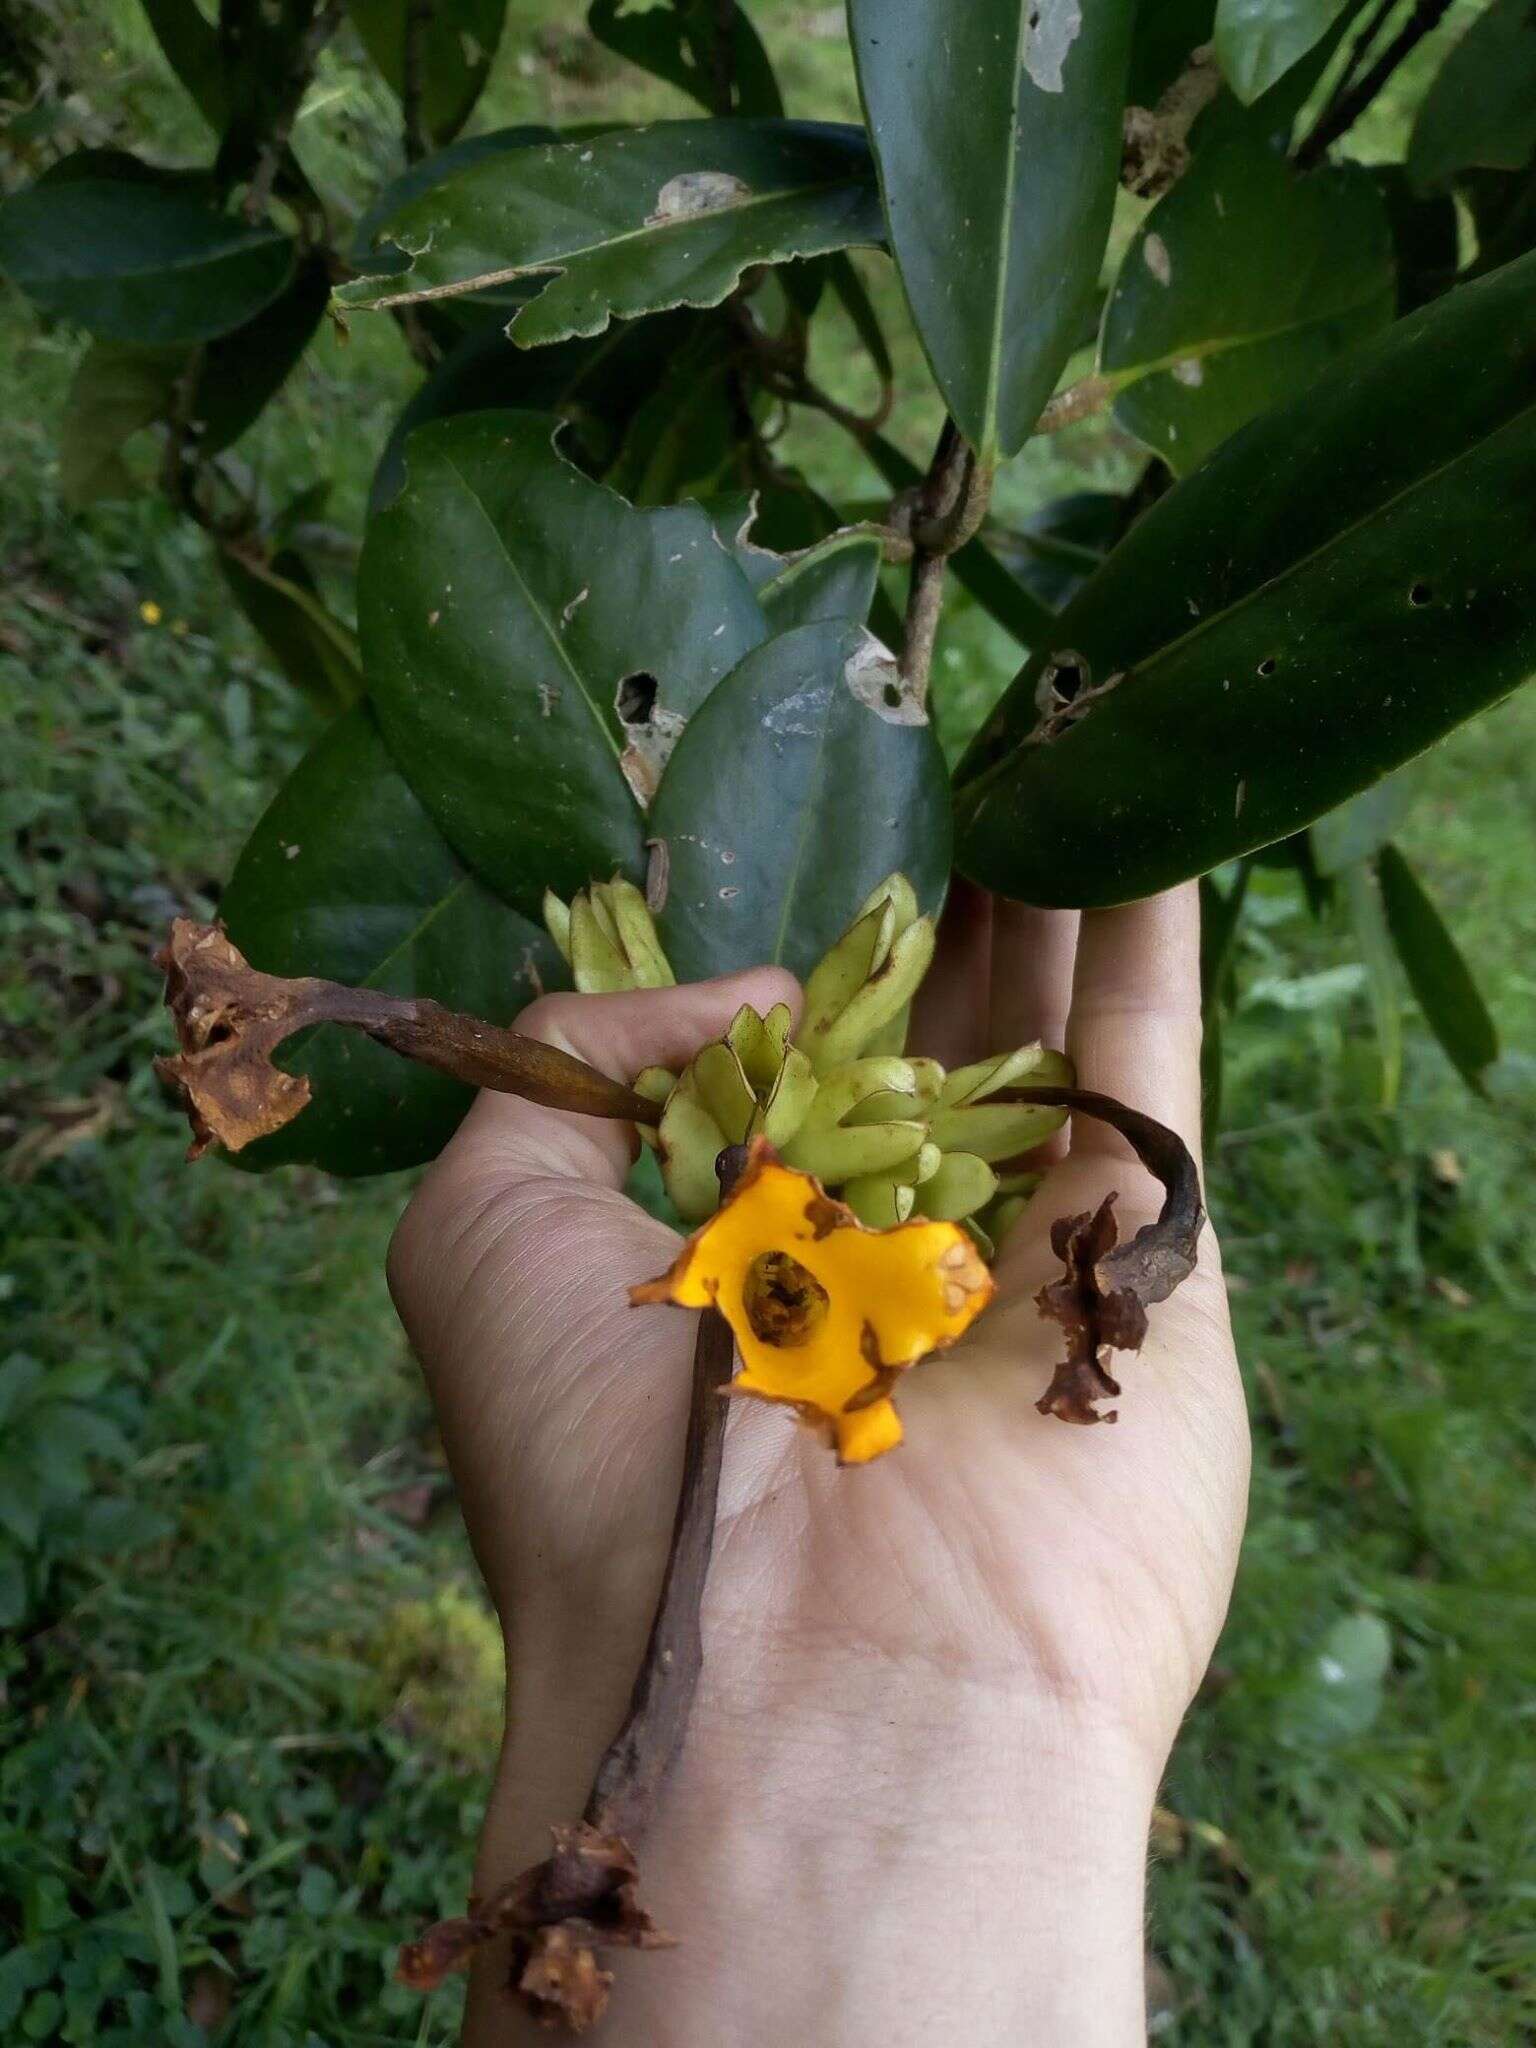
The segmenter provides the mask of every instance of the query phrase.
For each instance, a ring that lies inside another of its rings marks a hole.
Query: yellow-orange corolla
[[[689,1239],[668,1273],[630,1289],[633,1303],[669,1301],[692,1309],[716,1305],[732,1327],[743,1363],[730,1391],[794,1406],[805,1418],[828,1425],[841,1463],[864,1463],[899,1444],[903,1428],[889,1394],[900,1372],[963,1334],[992,1296],[994,1283],[971,1238],[955,1223],[914,1220],[883,1231],[866,1228],[811,1177],[783,1166],[765,1141],[758,1140],[734,1189],[716,1213]]]

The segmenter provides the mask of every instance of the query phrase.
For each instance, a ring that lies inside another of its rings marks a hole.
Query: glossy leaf
[[[667,841],[669,892],[657,925],[679,980],[695,979],[762,962],[781,963],[803,977],[845,928],[873,887],[897,868],[910,876],[924,910],[937,910],[949,873],[949,803],[946,771],[931,725],[898,689],[894,666],[863,628],[826,620],[781,634],[748,655],[694,716],[672,755],[651,813],[650,830]]]
[[[1316,45],[1344,11],[1350,0],[1217,0],[1214,40],[1223,75],[1240,101],[1247,106],[1263,94]]]
[[[423,7],[418,0],[346,0],[347,11],[368,53],[394,94],[405,102],[408,78],[415,77],[422,131],[432,142],[447,142],[459,131],[480,96],[502,35],[508,0],[435,0]],[[417,40],[414,53],[407,47],[412,36]]]
[[[149,180],[85,177],[49,178],[0,206],[0,267],[44,312],[72,322],[105,339],[147,345],[206,341],[252,319],[284,289],[293,273],[294,253],[290,239],[268,228],[249,226],[168,185]]]
[[[1529,0],[1491,0],[1450,52],[1419,108],[1408,148],[1408,173],[1420,190],[1443,185],[1468,168],[1520,170],[1536,155],[1536,13]]]
[[[513,124],[459,139],[404,167],[381,188],[359,218],[353,231],[349,260],[355,269],[365,268],[385,221],[472,165],[533,145],[559,141],[559,131],[545,124]]]
[[[320,257],[311,257],[299,267],[288,287],[249,322],[214,340],[204,351],[193,395],[191,414],[200,425],[199,445],[205,453],[217,453],[237,441],[254,423],[285,382],[318,328],[330,295],[328,268]]]
[[[783,106],[770,61],[752,22],[738,4],[720,7],[715,0],[672,0],[670,5],[626,6],[625,0],[593,0],[586,17],[593,39],[644,70],[678,88],[710,112],[725,111],[747,116],[781,117]],[[729,48],[720,52],[717,41],[723,18],[729,37]],[[729,108],[719,105],[722,87],[728,96]]]
[[[1488,1070],[1500,1055],[1497,1029],[1470,970],[1449,929],[1404,856],[1394,846],[1386,846],[1377,859],[1377,873],[1388,930],[1416,1000],[1440,1044],[1469,1087],[1481,1092]]]
[[[267,561],[222,550],[219,563],[232,594],[287,679],[320,710],[330,715],[357,702],[364,688],[354,635],[328,609],[302,556],[285,547]]]
[[[978,880],[1036,903],[1095,904],[1141,896],[1293,832],[1412,757],[1536,670],[1536,354],[1536,256],[1453,293],[1394,326],[1288,405],[1263,414],[1143,515],[1059,620],[1053,642],[1026,666],[959,771],[961,864]]]
[[[848,0],[861,95],[879,168],[893,254],[933,373],[959,426],[986,461],[1015,452],[1027,438],[1077,340],[1097,282],[1118,181],[1123,106],[1133,5],[1125,0],[966,0]]]
[[[781,569],[758,588],[758,598],[774,635],[822,620],[840,620],[862,625],[867,621],[874,598],[881,559],[879,540],[856,532],[841,532],[785,561]]]
[[[545,986],[564,983],[564,966],[544,931],[491,896],[459,863],[392,763],[367,708],[358,707],[332,725],[296,768],[252,833],[219,906],[234,941],[258,969],[284,975],[312,974],[405,995],[425,996],[498,1022],[507,1022]],[[280,1133],[249,1148],[238,1163],[262,1169],[298,1160],[351,1176],[411,1166],[436,1156],[470,1103],[473,1091],[349,1032],[321,1027],[283,1051],[281,1064],[309,1076],[314,1093],[310,1106]]]
[[[666,365],[685,349],[704,315],[682,308],[641,322],[617,324],[600,337],[575,339],[538,350],[523,350],[508,339],[498,322],[466,333],[427,378],[396,421],[375,472],[369,502],[375,511],[391,501],[405,477],[405,444],[411,432],[429,420],[485,410],[542,410],[568,423],[562,445],[569,457],[590,474],[600,474],[617,457],[631,418],[655,388]]]
[[[1355,344],[1393,319],[1396,307],[1392,238],[1384,206],[1368,172],[1350,168],[1300,175],[1256,138],[1242,138],[1202,154],[1148,217],[1128,248],[1105,310],[1099,368],[1120,386],[1116,417],[1182,475],[1255,414],[1303,389]]]
[[[1372,859],[1396,834],[1409,813],[1423,784],[1418,764],[1412,762],[1317,820],[1311,829],[1311,845],[1316,873],[1331,878]]]
[[[414,788],[460,855],[513,905],[536,917],[546,887],[566,897],[593,879],[641,870],[643,825],[621,758],[642,787],[669,738],[766,629],[752,590],[696,505],[638,512],[555,453],[549,416],[506,411],[433,422],[411,436],[404,488],[369,524],[360,570],[359,619],[369,685],[387,742]]]
[[[59,436],[60,489],[67,505],[77,509],[100,499],[131,496],[139,483],[123,456],[123,445],[137,432],[165,417],[186,359],[179,349],[146,349],[97,340],[82,355],[69,388]]]
[[[227,116],[227,98],[217,29],[199,10],[195,0],[141,0],[142,9],[169,65],[214,132],[222,133]]]
[[[881,220],[868,151],[860,131],[828,124],[736,120],[663,123],[562,144],[527,148],[469,166],[391,216],[379,232],[411,258],[407,271],[360,278],[337,294],[344,304],[362,309],[458,294],[534,273],[558,273],[514,318],[509,332],[525,347],[601,332],[612,317],[627,318],[678,304],[709,306],[724,300],[747,268],[881,240]]]

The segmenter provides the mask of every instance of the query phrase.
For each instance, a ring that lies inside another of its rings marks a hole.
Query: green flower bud
[[[997,1189],[998,1178],[991,1166],[974,1154],[959,1152],[944,1153],[937,1171],[916,1189],[915,1204],[918,1213],[935,1221],[958,1221],[972,1216],[989,1202]]]
[[[546,925],[572,966],[576,987],[582,993],[604,993],[671,986],[676,980],[663,952],[642,892],[631,883],[618,879],[579,891],[568,908],[551,892],[546,892],[543,906]]]
[[[658,1145],[664,1186],[684,1223],[697,1225],[715,1212],[720,1193],[714,1164],[728,1140],[702,1101],[691,1066],[669,1095],[658,1128]]]

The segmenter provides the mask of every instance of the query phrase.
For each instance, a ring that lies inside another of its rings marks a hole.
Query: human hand
[[[1156,1214],[1161,1191],[1112,1132],[1081,1119],[998,1261],[999,1297],[965,1340],[903,1378],[904,1446],[867,1468],[844,1470],[782,1411],[734,1405],[705,1617],[706,1662],[686,1749],[642,1854],[644,1903],[685,1945],[674,1954],[627,1960],[602,2039],[660,2044],[929,2042],[1118,2044],[1142,2041],[1141,1900],[1146,1827],[1156,1780],[1224,1616],[1246,1496],[1246,1432],[1215,1243],[1208,1229],[1195,1275],[1153,1315],[1113,1429],[1074,1429],[1035,1413],[1061,1337],[1031,1300],[1053,1269],[1048,1225],[1118,1189],[1122,1237]],[[631,1144],[622,1129],[486,1095],[414,1197],[391,1251],[391,1285],[431,1384],[473,1542],[508,1638],[508,1730],[477,1875],[486,1890],[547,1853],[549,1824],[579,1813],[595,1762],[622,1717],[660,1585],[679,1479],[694,1318],[627,1306],[627,1285],[665,1269],[677,1240],[621,1195]],[[1194,889],[1078,921],[957,891],[913,1031],[914,1046],[953,1064],[1038,1037],[1072,1052],[1082,1085],[1121,1097],[1198,1141],[1198,913]],[[536,1003],[521,1025],[625,1079],[647,1063],[679,1065],[743,1003],[794,999],[787,976],[762,970],[689,989]],[[527,2024],[499,1994],[494,1956],[476,1973],[467,2041],[519,2041]]]

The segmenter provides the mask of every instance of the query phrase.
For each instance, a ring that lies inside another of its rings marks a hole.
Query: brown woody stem
[[[638,1900],[635,1846],[653,1820],[658,1798],[685,1739],[702,1666],[701,1607],[713,1548],[727,1409],[722,1393],[731,1376],[734,1356],[731,1329],[717,1309],[702,1312],[697,1331],[682,1477],[667,1564],[653,1623],[624,1722],[599,1763],[580,1824],[554,1828],[554,1853],[471,1907],[463,1919],[437,1924],[401,1952],[398,1975],[415,1988],[428,1989],[499,1933],[512,1935],[508,1987],[540,2021],[584,2032],[604,2011],[612,1977],[596,1960],[603,1948],[669,1945]],[[741,1170],[745,1148],[729,1147],[716,1166],[725,1195]]]
[[[942,602],[945,567],[949,556],[965,545],[978,531],[990,502],[991,474],[983,469],[952,418],[947,418],[926,476],[918,491],[911,522],[913,550],[900,668],[918,702],[925,702]]]

